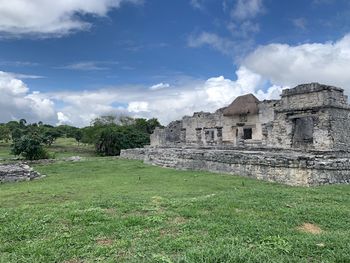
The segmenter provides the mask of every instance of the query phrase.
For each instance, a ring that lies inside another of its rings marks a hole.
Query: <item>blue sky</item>
[[[250,92],[262,99],[278,97],[280,90],[304,82],[315,81],[350,88],[349,70],[350,66],[350,41],[348,35],[350,28],[350,2],[345,0],[192,0],[64,0],[54,3],[49,0],[14,0],[10,1],[0,0],[0,90],[3,95],[0,99],[0,122],[25,117],[30,121],[42,120],[55,124],[88,125],[92,118],[106,114],[125,114],[141,117],[157,117],[165,124],[171,120],[198,110],[212,111],[227,104],[237,96]]]

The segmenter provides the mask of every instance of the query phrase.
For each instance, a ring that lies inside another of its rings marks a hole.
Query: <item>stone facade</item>
[[[190,116],[185,116],[180,120],[170,123],[165,129],[157,129],[151,137],[151,146],[198,145],[196,146],[225,145],[252,147],[262,146],[272,148],[318,150],[346,150],[350,148],[350,137],[348,133],[350,126],[350,107],[347,103],[347,97],[343,93],[343,89],[316,83],[300,85],[292,89],[285,89],[281,96],[281,100],[259,101],[251,94],[239,97],[228,107],[220,109],[213,113],[197,112]],[[248,103],[252,105],[246,112],[238,110]],[[254,103],[254,97],[256,101],[256,109]]]
[[[331,183],[350,183],[350,107],[347,102],[348,98],[340,88],[314,83],[300,85],[292,89],[287,89],[282,92],[280,100],[260,101],[251,94],[238,97],[228,106],[213,113],[198,112],[171,123],[165,129],[156,129],[151,138],[151,147],[143,150],[130,150],[122,151],[121,156],[138,159],[142,159],[146,162],[174,168],[207,170],[217,172],[225,172],[294,185],[317,185]]]

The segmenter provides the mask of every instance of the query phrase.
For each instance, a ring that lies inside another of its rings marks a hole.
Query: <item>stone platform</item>
[[[262,180],[281,183],[294,186],[315,186],[329,184],[350,184],[350,153],[344,152],[328,152],[322,151],[306,152],[289,150],[273,149],[250,149],[207,147],[199,147],[195,148],[187,147],[149,147],[149,148],[121,150],[121,158],[142,160],[146,163],[159,166],[187,170],[197,170],[245,176]]]

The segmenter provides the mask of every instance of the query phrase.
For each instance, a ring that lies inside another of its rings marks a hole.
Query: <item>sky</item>
[[[229,104],[238,96],[251,92],[260,99],[278,99],[282,89],[291,88],[301,83],[316,82],[342,87],[350,95],[350,1],[345,0],[129,0],[0,0],[0,123],[25,118],[29,122],[41,121],[55,125],[66,124],[82,127],[90,124],[91,120],[99,116],[112,114],[146,118],[156,117],[164,124],[197,111],[214,111]]]

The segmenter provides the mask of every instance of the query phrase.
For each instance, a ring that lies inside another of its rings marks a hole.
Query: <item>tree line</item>
[[[66,125],[53,126],[42,122],[34,123],[29,123],[24,119],[17,121],[12,121],[5,123],[0,123],[0,141],[11,142],[11,153],[29,160],[45,159],[50,157],[46,149],[53,144],[57,138],[63,137],[68,138],[74,138],[78,143],[94,144],[96,153],[103,156],[110,156],[119,155],[121,149],[142,147],[150,143],[150,135],[156,127],[162,127],[156,118],[149,119],[139,118],[134,118],[127,116],[116,116],[109,115],[99,117],[93,120],[89,126],[82,128]]]

